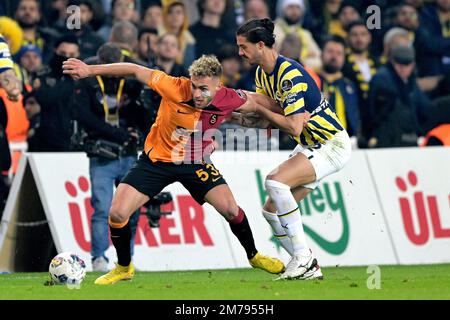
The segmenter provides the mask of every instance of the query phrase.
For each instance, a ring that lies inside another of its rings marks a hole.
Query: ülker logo
[[[205,213],[203,207],[196,202],[190,195],[179,195],[174,199],[178,209],[171,215],[162,217],[160,221],[160,226],[157,230],[149,227],[147,219],[144,214],[140,216],[136,232],[135,245],[140,246],[157,247],[164,245],[200,244],[206,247],[215,246],[205,223]],[[90,252],[91,248],[91,220],[94,210],[91,205],[91,197],[89,179],[81,175],[76,182],[68,181],[65,182],[65,187],[68,197],[68,205],[73,234],[78,246],[85,252]]]
[[[407,173],[407,179],[398,176],[395,180],[397,188],[404,194],[399,198],[400,209],[406,234],[409,240],[416,245],[425,245],[430,239],[430,225],[432,226],[434,239],[445,238],[450,238],[450,228],[446,229],[442,226],[437,196],[433,195],[426,196],[424,192],[417,189],[419,182],[417,175],[413,170]],[[417,227],[412,216],[416,215]],[[411,193],[408,197],[407,193]]]
[[[89,252],[91,248],[90,238],[91,222],[91,218],[94,212],[94,210],[91,205],[90,189],[89,180],[84,176],[79,177],[76,185],[69,181],[65,182],[65,188],[71,199],[68,204],[72,225],[74,235],[78,245],[84,251]],[[82,212],[85,216],[84,220],[86,220],[90,229],[86,230],[83,227],[83,221]],[[81,209],[81,207],[77,200],[79,201],[79,194],[81,194],[83,204]]]

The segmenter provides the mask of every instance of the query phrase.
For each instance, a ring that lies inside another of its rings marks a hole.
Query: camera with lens
[[[162,192],[156,196],[145,204],[144,207],[146,209],[145,213],[148,219],[149,225],[152,228],[158,228],[160,225],[160,220],[162,216],[170,215],[174,210],[173,198],[170,192]]]
[[[88,133],[84,129],[79,127],[77,121],[73,121],[73,133],[71,139],[71,151],[83,151],[90,155],[112,160],[117,159],[122,156],[126,156],[135,153],[143,148],[145,140],[140,130],[129,128],[130,138],[122,144],[99,138],[95,139],[90,138]]]

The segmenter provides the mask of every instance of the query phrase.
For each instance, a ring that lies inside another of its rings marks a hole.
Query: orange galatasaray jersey
[[[156,120],[151,129],[146,139],[144,151],[152,161],[171,162],[175,163],[187,160],[203,160],[205,151],[212,150],[212,139],[205,138],[203,134],[210,129],[217,129],[227,116],[240,107],[246,102],[246,96],[242,91],[230,89],[223,87],[219,89],[210,105],[203,109],[194,108],[190,79],[183,77],[179,78],[170,76],[160,70],[152,70],[152,75],[147,84],[162,97]]]

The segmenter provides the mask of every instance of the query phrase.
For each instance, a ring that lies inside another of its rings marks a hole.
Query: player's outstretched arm
[[[147,68],[136,64],[128,63],[119,63],[100,65],[88,65],[82,61],[74,58],[71,58],[63,62],[63,73],[71,76],[76,80],[99,75],[101,76],[124,77],[134,77],[142,83],[147,84],[152,75],[152,69]]]

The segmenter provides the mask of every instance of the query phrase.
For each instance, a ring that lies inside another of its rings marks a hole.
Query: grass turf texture
[[[88,273],[80,289],[71,290],[64,286],[45,286],[44,283],[50,279],[48,273],[19,273],[0,276],[0,300],[15,299],[119,299],[198,300],[208,299],[217,300],[241,300],[336,299],[450,299],[450,265],[433,265],[429,266],[381,266],[381,290],[371,290],[367,289],[367,279],[372,275],[367,273],[367,267],[349,267],[323,268],[325,281],[272,281],[275,277],[262,271],[249,269],[177,272],[137,272],[132,281],[121,282],[111,286],[99,286],[92,284],[100,273]]]

